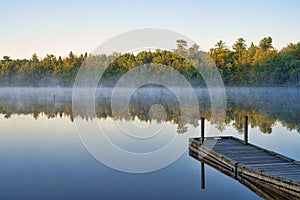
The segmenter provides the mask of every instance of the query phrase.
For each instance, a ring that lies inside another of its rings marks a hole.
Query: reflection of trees
[[[239,119],[240,114],[249,116],[249,122],[252,127],[259,127],[260,131],[264,133],[272,133],[272,127],[277,120],[284,126],[290,130],[298,130],[300,125],[300,95],[300,90],[296,88],[289,89],[283,88],[241,88],[239,89],[231,89],[227,91],[227,95],[229,98],[229,105],[227,108],[227,117],[231,117],[229,116],[232,115],[231,120],[235,120],[236,128],[240,131],[239,129],[244,122],[242,117],[240,121]],[[233,107],[228,109],[231,105]]]
[[[218,130],[223,130],[225,126],[230,124],[239,132],[243,131],[244,117],[246,114],[249,118],[249,123],[251,127],[258,127],[261,132],[268,134],[272,132],[272,128],[277,120],[289,130],[295,130],[300,132],[300,93],[299,89],[282,89],[275,88],[271,89],[227,89],[227,105],[225,121],[223,125],[217,124]],[[162,93],[161,89],[156,88],[157,94],[154,89],[150,94],[145,89],[132,97],[130,101],[129,110],[129,115],[124,108],[118,112],[118,116],[113,116],[111,106],[109,95],[98,95],[96,99],[96,117],[103,119],[110,118],[124,120],[131,120],[136,118],[142,121],[149,121],[154,120],[159,123],[166,121],[174,123],[178,125],[178,133],[186,132],[186,125],[190,124],[196,127],[200,118],[199,113],[212,123],[211,116],[210,101],[208,95],[204,93],[198,94],[199,107],[199,111],[195,108],[190,106],[180,108],[180,104],[174,95],[166,90]],[[72,93],[71,89],[46,89],[42,90],[38,89],[32,90],[27,89],[23,90],[11,89],[13,90],[5,89],[0,91],[0,112],[6,118],[10,118],[12,114],[19,114],[32,115],[36,120],[40,115],[44,115],[49,118],[53,118],[67,116],[73,121],[74,117],[79,117],[83,119],[89,120],[93,117],[84,112],[84,104],[83,107],[83,112],[76,116],[72,116],[72,101],[71,99]],[[158,115],[151,119],[149,115],[149,110],[153,104],[160,104],[165,110],[166,115],[164,119]],[[56,97],[54,102],[53,94],[55,93]]]

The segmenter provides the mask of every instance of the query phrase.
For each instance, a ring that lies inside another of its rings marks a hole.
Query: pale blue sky
[[[70,50],[76,53],[91,52],[104,41],[117,34],[139,28],[164,28],[178,32],[191,38],[207,51],[222,38],[230,47],[239,36],[246,39],[248,46],[252,40],[256,45],[262,37],[271,36],[277,49],[281,48],[290,42],[300,42],[300,1],[294,0],[211,0],[188,0],[184,1],[172,0],[125,1],[118,0],[96,1],[89,0],[83,1],[69,1],[63,0],[37,1],[0,0],[0,57],[8,55],[14,58],[29,58],[35,51],[40,57],[49,53],[66,56]]]

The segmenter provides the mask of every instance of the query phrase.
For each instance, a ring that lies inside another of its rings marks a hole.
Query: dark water
[[[258,195],[236,181],[208,166],[205,167],[206,190],[201,189],[200,163],[185,152],[180,158],[170,165],[162,169],[148,173],[135,174],[122,172],[107,167],[93,157],[82,144],[77,134],[74,120],[88,123],[93,119],[109,131],[114,142],[124,149],[141,152],[151,151],[161,147],[175,134],[186,134],[190,132],[198,132],[199,116],[195,113],[195,109],[187,108],[189,114],[185,121],[180,120],[180,105],[172,93],[158,89],[144,89],[135,93],[130,102],[130,117],[121,112],[115,117],[110,109],[109,92],[99,92],[96,96],[96,116],[89,116],[84,112],[75,116],[72,113],[72,89],[46,88],[38,89],[26,88],[1,88],[0,93],[0,156],[1,160],[0,171],[0,199],[119,199],[256,199],[260,199]],[[211,130],[206,134],[227,135],[243,138],[242,132],[243,116],[249,116],[249,142],[294,158],[300,161],[300,102],[300,89],[272,88],[247,88],[237,89],[231,88],[226,91],[227,97],[226,116],[225,123],[216,125],[211,119],[210,101],[206,90],[200,88],[196,91],[199,102],[200,115],[206,117],[206,128]],[[112,136],[119,131],[116,127],[116,121],[133,122],[140,126],[158,126],[163,123],[164,129],[158,134],[167,136],[159,138],[154,142],[133,145],[126,140],[122,140]],[[165,116],[159,112],[149,117],[149,110],[153,104],[161,104],[166,109]],[[188,141],[185,148],[188,149]]]

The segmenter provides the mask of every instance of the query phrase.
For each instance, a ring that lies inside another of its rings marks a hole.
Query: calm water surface
[[[116,171],[102,164],[89,154],[79,139],[73,119],[89,121],[89,116],[72,116],[71,95],[72,89],[47,88],[39,89],[2,88],[0,92],[0,156],[1,160],[0,169],[0,199],[106,199],[110,198],[117,199],[239,199],[261,199],[258,195],[236,181],[206,165],[205,170],[206,189],[201,189],[200,162],[189,156],[187,151],[173,164],[160,170],[143,174],[133,174]],[[300,94],[299,89],[266,88],[250,89],[246,88],[240,89],[227,89],[227,109],[226,122],[220,127],[210,122],[209,98],[202,89],[197,92],[201,114],[207,118],[206,128],[217,135],[231,135],[243,139],[242,131],[243,115],[249,115],[249,142],[294,158],[300,161],[300,122]],[[182,122],[177,119],[178,103],[173,98],[171,93],[156,90],[141,91],[133,98],[131,108],[132,120],[136,120],[140,126],[164,124],[164,128],[159,134],[163,136],[155,142],[139,145],[128,144],[126,140],[114,140],[121,148],[142,152],[154,150],[164,145],[171,135],[199,131],[198,123],[199,119],[191,119],[187,122]],[[119,131],[115,126],[117,120],[130,121],[122,116],[112,116],[109,106],[108,99],[104,93],[99,93],[96,108],[97,120],[107,128],[112,135]],[[160,103],[167,108],[167,118],[162,120],[158,118],[150,121],[147,117],[149,113],[149,104]],[[168,104],[164,105],[164,99],[168,100]],[[185,146],[188,150],[188,140]]]

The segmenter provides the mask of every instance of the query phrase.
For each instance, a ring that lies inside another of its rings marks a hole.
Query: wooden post
[[[245,116],[244,131],[244,144],[248,144],[248,116]]]
[[[204,127],[205,119],[206,118],[201,117],[201,144],[203,144],[204,140],[204,131],[205,125]]]
[[[235,163],[235,178],[237,181],[238,176],[237,178],[238,172],[238,163]]]
[[[205,167],[204,162],[201,162],[201,189],[205,189]]]

